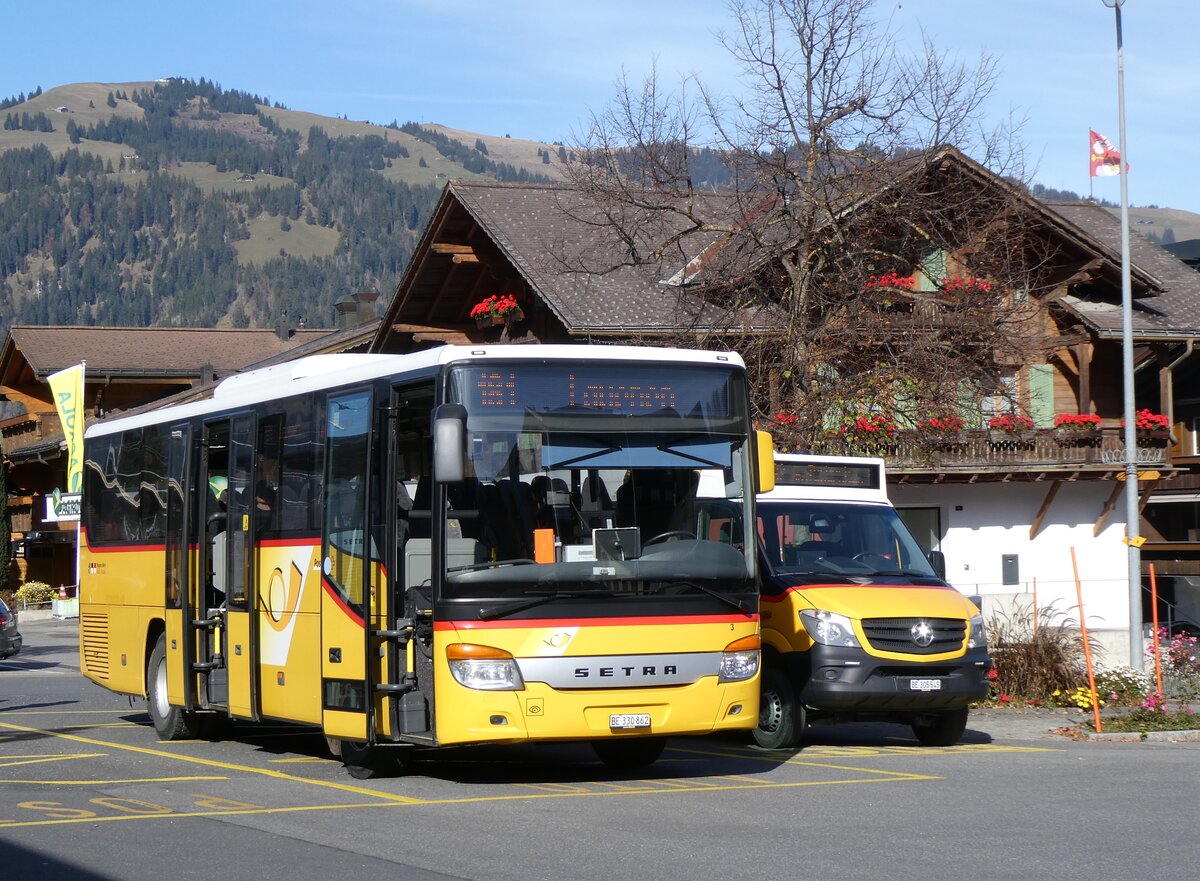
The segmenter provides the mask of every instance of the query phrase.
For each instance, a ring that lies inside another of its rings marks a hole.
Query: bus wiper
[[[528,596],[524,599],[516,600],[498,604],[490,607],[481,607],[479,611],[479,620],[488,620],[531,608],[553,600],[592,597],[605,597],[610,598],[616,595],[608,590],[599,589],[597,590],[552,591],[544,591]]]
[[[694,582],[686,581],[678,581],[673,584],[691,588],[723,601],[744,613],[750,610],[740,599],[736,598]]]
[[[502,560],[492,560],[460,566],[450,567],[446,570],[448,574],[454,574],[495,568],[508,565],[535,565],[537,561],[527,558],[514,558]]]

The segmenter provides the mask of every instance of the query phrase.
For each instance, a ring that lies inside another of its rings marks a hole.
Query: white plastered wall
[[[1011,614],[1014,607],[1031,608],[1035,598],[1039,609],[1052,608],[1076,622],[1079,618],[1072,550],[1078,569],[1088,630],[1101,656],[1097,662],[1112,665],[1129,663],[1128,550],[1122,540],[1125,532],[1123,501],[1118,500],[1098,536],[1093,536],[1094,527],[1115,485],[1110,481],[1064,481],[1043,519],[1038,535],[1030,539],[1030,528],[1051,489],[1048,482],[1018,482],[962,485],[898,485],[892,481],[888,492],[895,507],[935,507],[939,510],[948,580],[963,593],[983,596],[985,616]],[[1002,559],[1008,553],[1018,557],[1018,584],[1003,584]]]

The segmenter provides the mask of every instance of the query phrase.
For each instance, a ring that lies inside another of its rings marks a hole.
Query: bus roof
[[[758,497],[762,501],[786,500],[790,501],[816,499],[866,502],[888,504],[884,459],[872,457],[827,456],[803,454],[777,454],[775,456],[776,484],[773,490]]]
[[[85,432],[89,438],[148,425],[233,409],[298,394],[359,383],[386,376],[420,372],[460,361],[498,360],[641,361],[720,365],[744,368],[744,360],[737,353],[643,346],[551,345],[448,345],[405,355],[360,354],[334,354],[316,355],[233,375],[216,384],[209,398],[112,418],[90,424]]]

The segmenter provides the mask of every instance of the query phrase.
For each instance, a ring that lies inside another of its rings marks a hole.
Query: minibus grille
[[[877,650],[895,653],[924,655],[961,651],[966,636],[967,622],[961,619],[907,618],[879,618],[875,619],[864,619],[862,623],[864,633],[871,647]],[[927,646],[921,644],[929,639]]]
[[[109,631],[107,615],[85,614],[81,619],[82,662],[85,673],[97,679],[108,680],[110,676]]]

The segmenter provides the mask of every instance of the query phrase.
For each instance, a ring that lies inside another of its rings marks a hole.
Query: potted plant
[[[1055,416],[1053,424],[1056,438],[1060,443],[1069,445],[1093,443],[1098,438],[1101,425],[1100,415],[1087,413],[1062,413]]]
[[[1164,414],[1156,414],[1148,408],[1144,408],[1137,411],[1135,415],[1135,428],[1138,437],[1152,440],[1165,442],[1170,436],[1170,428],[1169,417]],[[1122,429],[1126,424],[1124,418],[1121,422]]]
[[[1031,418],[1013,413],[1008,413],[990,417],[987,422],[989,433],[989,440],[993,443],[1029,443],[1033,441],[1035,424]]]
[[[941,416],[932,416],[917,423],[917,429],[932,446],[943,447],[960,445],[966,443],[966,438],[964,434],[965,424],[962,418],[953,414]]]
[[[896,425],[890,418],[882,414],[871,414],[857,417],[844,423],[838,430],[846,444],[853,452],[861,454],[880,454],[891,449],[895,443]]]
[[[491,295],[473,306],[470,312],[470,316],[481,327],[502,324],[510,324],[524,318],[524,313],[516,299],[512,294],[504,295]]]

